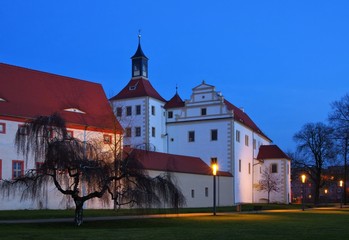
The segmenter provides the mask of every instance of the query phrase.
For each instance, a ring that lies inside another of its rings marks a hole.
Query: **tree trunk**
[[[80,226],[83,222],[83,204],[84,202],[80,199],[74,199],[75,205],[76,205],[75,214],[74,223],[75,221],[76,226]]]

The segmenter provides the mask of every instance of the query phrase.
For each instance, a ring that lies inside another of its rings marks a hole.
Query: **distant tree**
[[[55,114],[49,117],[43,116],[28,123],[16,133],[16,143],[18,152],[24,154],[27,160],[31,157],[41,162],[37,169],[29,169],[24,175],[12,180],[1,181],[0,189],[9,196],[14,189],[24,189],[21,199],[37,199],[41,197],[46,183],[52,183],[59,192],[72,198],[75,204],[75,224],[79,226],[83,221],[83,203],[91,199],[98,198],[105,202],[117,199],[116,204],[121,205],[136,205],[142,207],[149,207],[155,204],[166,203],[170,206],[182,206],[185,202],[184,196],[173,182],[170,175],[165,174],[154,178],[149,177],[140,162],[131,155],[116,158],[114,151],[103,151],[96,141],[84,142],[69,136],[66,129],[65,121],[59,115]]]
[[[336,142],[337,148],[338,153],[340,158],[342,158],[344,167],[344,189],[348,188],[347,187],[348,171],[348,166],[349,144],[349,93],[340,99],[342,100],[336,101],[331,104],[332,110],[329,115],[329,121],[331,125],[334,129],[334,137]],[[347,201],[347,192],[343,190],[343,195],[344,203],[348,202]]]
[[[322,179],[322,171],[325,166],[330,163],[330,161],[334,159],[334,152],[333,150],[334,144],[332,136],[333,132],[332,128],[320,122],[318,123],[309,123],[305,124],[299,132],[294,135],[294,139],[297,144],[298,158],[295,160],[297,165],[305,170],[309,175],[314,186],[314,203],[319,204],[320,189],[324,183]]]
[[[279,187],[280,181],[276,174],[271,173],[270,168],[269,170],[266,166],[262,171],[261,180],[259,180],[258,189],[258,191],[262,191],[267,192],[268,205],[270,202],[270,196],[271,192],[279,192],[280,188]]]

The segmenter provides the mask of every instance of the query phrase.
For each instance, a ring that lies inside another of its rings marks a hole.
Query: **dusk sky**
[[[99,1],[85,0],[29,0],[0,0],[0,62],[95,82],[102,84],[108,98],[116,94],[127,84],[131,77],[131,56],[135,53],[138,42],[138,30],[141,29],[141,40],[143,51],[149,59],[149,80],[162,97],[168,100],[175,94],[176,86],[182,99],[189,99],[192,89],[205,80],[207,84],[214,85],[228,101],[239,107],[243,107],[245,111],[266,134],[280,147],[285,151],[294,150],[293,136],[306,123],[311,122],[326,121],[330,109],[330,103],[340,98],[349,92],[349,0],[291,0],[287,1],[275,0],[246,0],[242,1],[228,0],[207,1],[203,0],[176,0],[172,1],[148,0],[103,0]]]

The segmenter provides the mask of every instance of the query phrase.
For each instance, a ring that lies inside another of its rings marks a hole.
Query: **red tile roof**
[[[245,112],[228,101],[224,99],[224,103],[227,105],[228,109],[233,111],[235,121],[237,121],[248,127],[257,133],[263,136],[269,140],[271,141],[271,139],[264,134],[260,129]]]
[[[113,100],[126,99],[133,98],[142,97],[146,96],[154,98],[159,100],[163,102],[167,101],[163,98],[161,96],[153,87],[150,82],[150,81],[144,78],[140,77],[140,78],[131,79],[127,85],[116,95],[109,100]]]
[[[177,92],[164,106],[165,109],[173,108],[177,108],[184,107],[185,103],[184,102],[180,97]]]
[[[212,169],[203,161],[200,158],[196,157],[178,155],[156,152],[142,150],[136,149],[125,148],[126,155],[128,155],[137,159],[142,163],[145,169],[150,170],[164,171],[185,173],[205,175],[212,175]],[[230,173],[221,171],[216,175],[223,176],[232,176]]]
[[[50,115],[54,113],[58,113],[70,124],[103,130],[103,129],[111,131],[115,128],[118,132],[122,130],[114,115],[103,90],[100,84],[90,82],[43,72],[1,63],[0,64],[0,97],[6,101],[0,101],[0,117],[27,119],[32,119],[41,115]],[[85,113],[69,112],[64,109],[78,110]]]
[[[262,145],[261,147],[260,145],[259,152],[257,158],[258,160],[273,159],[290,159],[290,157],[285,154],[277,145]]]

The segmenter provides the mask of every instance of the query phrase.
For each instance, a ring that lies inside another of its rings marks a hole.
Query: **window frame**
[[[128,127],[126,128],[125,129],[125,137],[132,137],[132,128]]]
[[[141,127],[135,127],[135,137],[141,137]]]
[[[141,115],[141,105],[136,105],[136,115]]]
[[[108,134],[103,134],[103,143],[106,144],[112,144],[112,135]]]
[[[132,106],[126,106],[126,116],[132,116]]]
[[[12,160],[12,179],[15,179],[19,177],[24,175],[24,161],[22,160]],[[14,168],[16,164],[19,164],[20,168],[19,170],[18,170]],[[18,176],[16,176],[15,172],[18,173],[16,172],[20,172],[20,175]]]
[[[0,129],[0,134],[6,134],[6,123],[2,123],[4,122],[0,123],[1,128]]]
[[[18,126],[18,130],[20,135],[28,135],[28,126],[24,124],[19,124]]]
[[[173,111],[168,111],[168,118],[171,119],[173,118]]]
[[[207,108],[201,108],[201,116],[206,116],[207,114]]]
[[[238,169],[241,174],[241,168],[242,162],[241,164],[241,159],[239,159],[238,165]]]
[[[154,127],[152,127],[151,130],[152,137],[156,137],[156,128]]]
[[[272,163],[270,166],[270,172],[273,173],[278,173],[278,164],[276,163]]]
[[[208,187],[205,187],[205,197],[209,197],[209,191]]]
[[[195,198],[195,190],[193,189],[191,189],[191,197],[194,198]]]
[[[240,131],[238,130],[236,130],[236,137],[235,135],[236,139],[236,142],[240,142]]]
[[[155,116],[156,112],[155,110],[155,106],[153,104],[151,107],[151,115]]]
[[[188,142],[195,142],[195,131],[188,131]]]
[[[116,110],[116,116],[118,117],[122,117],[122,111],[123,113],[122,108],[123,107],[117,107]]]
[[[211,129],[211,141],[218,141],[218,129]]]
[[[249,144],[249,135],[245,135],[245,146],[247,146],[248,148]]]

